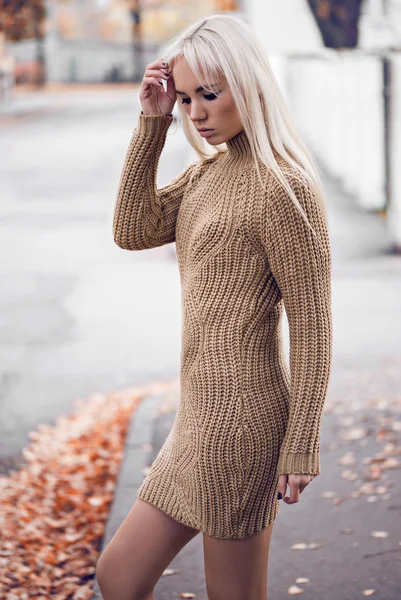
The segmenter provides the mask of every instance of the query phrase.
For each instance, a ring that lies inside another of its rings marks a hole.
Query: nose
[[[204,109],[200,108],[202,107],[195,102],[193,100],[190,105],[189,117],[194,123],[198,121],[202,121],[205,120],[206,116]]]

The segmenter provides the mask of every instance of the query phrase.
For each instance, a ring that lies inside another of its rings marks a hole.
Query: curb
[[[124,449],[124,454],[117,479],[116,488],[100,551],[101,554],[126,517],[136,500],[136,494],[144,478],[142,471],[149,461],[149,451],[146,446],[152,442],[154,420],[157,415],[157,408],[164,398],[163,394],[155,394],[143,399],[132,416],[126,438]],[[92,600],[104,600],[95,577]]]

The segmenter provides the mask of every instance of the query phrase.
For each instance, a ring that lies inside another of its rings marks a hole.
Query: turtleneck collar
[[[249,166],[253,163],[253,159],[249,140],[244,130],[242,130],[234,136],[226,141],[227,151],[225,153],[224,162],[225,166],[234,166],[239,168],[242,166]]]

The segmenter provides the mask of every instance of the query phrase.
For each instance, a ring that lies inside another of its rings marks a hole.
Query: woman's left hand
[[[299,501],[299,496],[308,484],[313,480],[316,475],[302,474],[284,474],[279,476],[278,487],[277,489],[278,493],[281,492],[284,501],[288,504],[295,503]],[[290,487],[290,496],[285,496],[287,488],[287,483]]]

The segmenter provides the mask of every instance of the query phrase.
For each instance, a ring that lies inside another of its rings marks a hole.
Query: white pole
[[[359,89],[361,93],[359,112],[361,128],[359,138],[359,170],[358,174],[359,182],[359,205],[368,210],[379,210],[385,207],[385,178],[384,109],[383,80],[383,70],[382,61],[379,56],[364,56],[360,63],[359,80]]]
[[[400,167],[401,161],[401,53],[394,52],[389,55],[390,61],[390,97],[389,132],[390,190],[390,202],[387,221],[391,241],[395,250],[401,252],[401,171]]]

